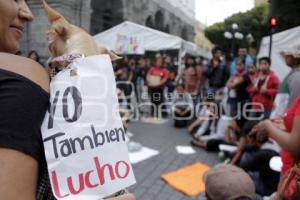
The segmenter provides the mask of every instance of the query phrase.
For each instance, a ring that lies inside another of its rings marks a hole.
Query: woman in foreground
[[[32,200],[36,199],[51,200],[55,199],[52,194],[47,174],[42,172],[47,172],[42,139],[40,129],[49,101],[49,76],[42,66],[33,60],[15,55],[19,49],[19,42],[22,37],[25,23],[33,20],[33,16],[27,5],[25,0],[0,0],[0,99],[0,193],[1,199],[10,200]],[[126,194],[110,200],[135,200],[134,196],[130,194]]]

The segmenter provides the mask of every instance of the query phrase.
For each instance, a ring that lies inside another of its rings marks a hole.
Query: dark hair
[[[217,46],[213,48],[211,52],[213,54],[217,53],[219,51],[223,52],[221,51],[223,50],[219,47]]]
[[[195,67],[195,59],[191,56],[187,56],[185,59],[185,68],[194,67]],[[188,60],[191,59],[193,60],[193,64],[192,65],[188,64]]]
[[[178,83],[177,85],[176,83],[176,88],[180,88],[179,87],[185,88],[183,83]]]
[[[27,57],[30,58],[31,55],[34,54],[36,55],[37,59],[36,61],[39,62],[40,58],[39,54],[34,50],[33,50],[29,52]]]
[[[259,58],[259,63],[263,62],[261,61],[266,61],[270,66],[271,62],[271,59],[268,57],[263,57]]]
[[[236,198],[233,200],[252,200],[254,199],[247,197],[244,196]]]

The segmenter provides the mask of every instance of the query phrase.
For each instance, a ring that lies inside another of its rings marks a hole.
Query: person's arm
[[[262,85],[261,92],[264,94],[270,96],[275,97],[275,96],[277,93],[279,89],[280,83],[279,79],[275,77],[274,76],[271,80],[272,82],[270,86],[270,88],[266,88],[263,86]]]
[[[134,72],[129,66],[129,74],[128,81],[131,82],[132,82],[134,76]]]
[[[187,93],[187,103],[188,107],[183,111],[183,115],[184,115],[193,110],[194,107],[193,102],[191,95]]]
[[[246,81],[244,77],[240,77],[240,79],[239,80],[234,82],[232,85],[233,88],[235,88],[245,83],[245,81]]]
[[[150,83],[150,77],[152,72],[152,68],[150,68],[147,73],[146,77],[146,81],[149,86],[151,86]]]
[[[245,80],[244,77],[239,77],[241,78],[237,81],[234,80],[233,76],[231,77],[230,78],[227,82],[226,86],[231,89],[235,88],[244,83]]]
[[[238,148],[234,156],[231,160],[230,164],[235,165],[237,164],[241,157],[244,151],[245,146],[247,142],[245,141],[247,141],[245,136],[242,136],[239,141],[240,141]]]
[[[290,135],[286,132],[276,127],[270,120],[266,120],[258,124],[255,128],[259,134],[257,135],[266,134],[271,138],[273,139],[282,147],[293,154],[293,155],[298,156],[300,155],[300,116],[296,116],[293,120],[293,127]]]
[[[227,82],[226,85],[226,87],[231,88],[229,89],[233,88],[233,76],[231,76]]]
[[[193,129],[199,125],[203,123],[204,119],[204,117],[198,117],[190,126],[189,124],[188,131],[188,132],[192,132]]]
[[[165,85],[165,84],[167,81],[169,77],[169,71],[165,69],[164,71],[164,75],[160,82],[160,86]]]
[[[0,110],[0,116],[5,114],[6,126],[4,127],[0,127],[0,135],[1,139],[0,150],[0,198],[7,200],[35,200],[38,177],[38,160],[28,151],[30,151],[29,147],[24,147],[25,141],[32,140],[32,147],[35,147],[33,136],[38,133],[33,133],[34,129],[33,124],[36,123],[35,116],[30,112],[35,112],[30,102],[42,100],[38,98],[40,93],[32,94],[30,92],[35,91],[32,87],[24,83],[23,87],[16,88],[5,98],[1,98],[0,101],[1,106],[3,106]],[[49,77],[46,71],[37,63],[26,58],[0,53],[0,68],[9,71],[19,74],[29,79],[38,85],[46,91],[49,91]],[[22,117],[17,117],[10,112],[16,112],[18,115],[27,114],[29,115]],[[11,110],[4,108],[8,101]],[[7,134],[13,134],[14,137],[7,137],[7,142],[5,138]],[[12,81],[8,84],[13,84],[13,79]],[[40,153],[43,153],[42,148]],[[7,87],[8,90],[11,87]],[[20,93],[22,97],[20,98]]]

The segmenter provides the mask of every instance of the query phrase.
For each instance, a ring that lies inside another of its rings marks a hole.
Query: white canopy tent
[[[183,55],[187,53],[193,55],[200,55],[207,58],[211,57],[210,53],[200,48],[196,45],[190,42],[188,42],[177,36],[172,35],[159,31],[138,24],[128,21],[126,21],[108,30],[98,34],[94,36],[95,40],[100,44],[111,50],[112,50],[119,54],[143,54],[147,51],[175,50],[179,50],[179,55]]]
[[[286,75],[290,72],[290,68],[285,64],[285,60],[281,54],[284,51],[299,51],[300,43],[300,25],[299,27],[293,28],[273,35],[273,43],[271,59],[272,61],[272,69],[280,79],[281,80],[283,80]],[[270,37],[265,37],[262,39],[261,46],[259,52],[257,56],[258,58],[262,57],[267,56],[269,55],[269,51]]]

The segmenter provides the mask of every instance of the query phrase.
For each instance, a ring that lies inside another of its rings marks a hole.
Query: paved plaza
[[[168,122],[163,124],[150,124],[138,122],[131,122],[129,128],[130,132],[134,133],[133,140],[140,143],[144,146],[154,149],[160,152],[158,155],[149,159],[133,165],[133,166],[137,181],[136,185],[130,188],[130,191],[136,195],[137,200],[194,200],[203,199],[202,196],[190,198],[173,189],[164,182],[160,177],[161,174],[174,170],[199,161],[207,164],[211,166],[217,164],[219,160],[216,153],[210,153],[198,148],[193,148],[196,150],[196,154],[188,155],[179,155],[175,149],[177,145],[181,145],[185,146],[190,145],[191,138],[186,129],[175,129],[171,121]]]

